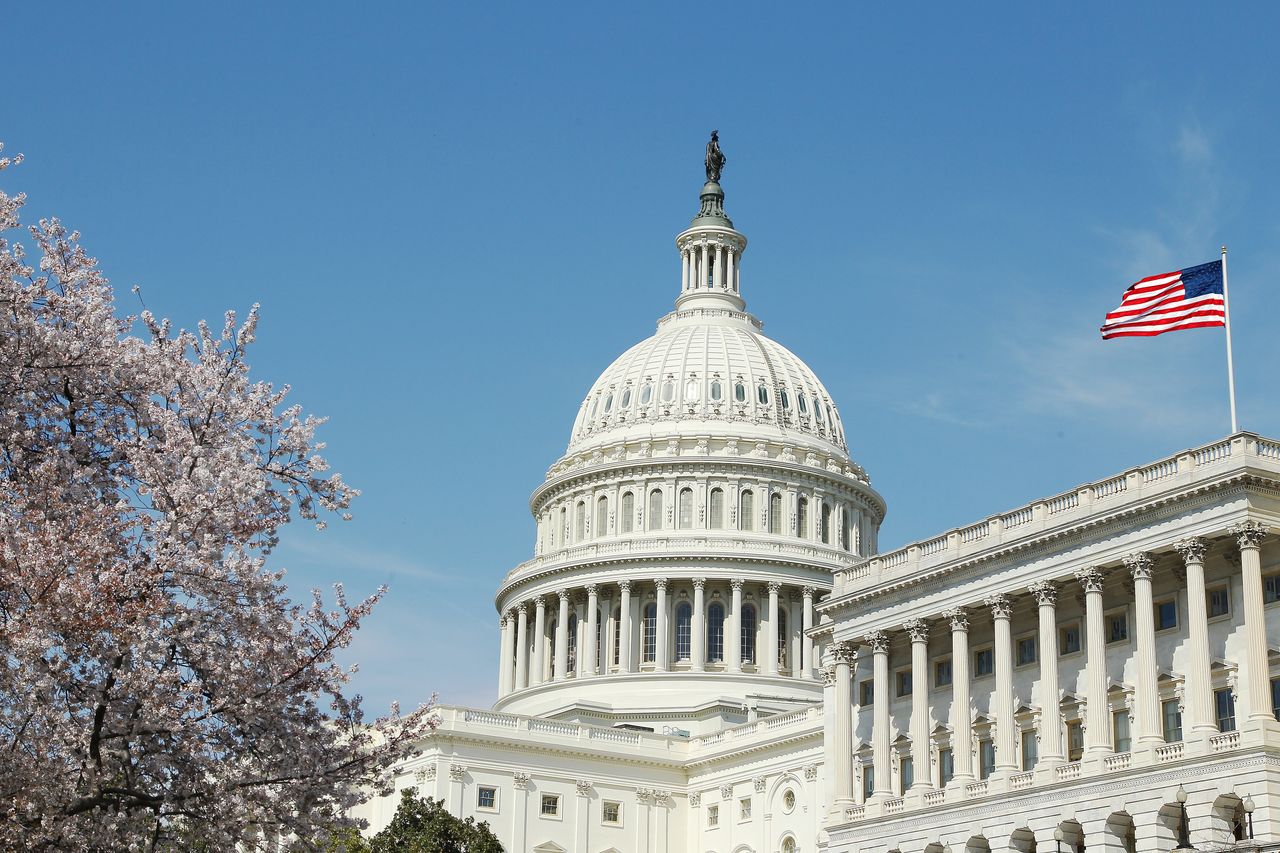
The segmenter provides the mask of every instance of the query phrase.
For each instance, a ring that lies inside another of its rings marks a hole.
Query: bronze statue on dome
[[[707,181],[712,182],[718,182],[726,159],[718,144],[718,130],[713,130],[706,149],[705,165]]]

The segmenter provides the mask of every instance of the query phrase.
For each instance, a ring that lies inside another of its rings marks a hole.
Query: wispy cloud
[[[381,549],[327,540],[327,533],[320,536],[284,540],[279,553],[280,561],[287,564],[291,555],[302,557],[313,566],[329,568],[341,568],[347,571],[373,577],[399,576],[434,582],[448,582],[454,578],[454,574],[433,568],[394,552]]]

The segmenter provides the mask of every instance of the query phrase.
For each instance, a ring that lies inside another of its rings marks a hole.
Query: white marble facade
[[[398,784],[444,800],[451,812],[489,822],[509,851],[604,853],[855,851],[917,853],[1102,849],[1138,853],[1172,848],[1177,785],[1183,784],[1197,848],[1226,847],[1248,832],[1244,803],[1258,838],[1271,837],[1280,801],[1280,734],[1272,707],[1280,700],[1280,543],[1267,535],[1280,524],[1280,444],[1246,432],[883,554],[876,543],[886,504],[849,455],[841,416],[817,376],[744,311],[742,261],[747,241],[724,213],[720,185],[707,182],[694,223],[678,236],[680,287],[675,311],[603,372],[582,402],[568,448],[533,495],[534,557],[509,572],[498,587],[499,696],[493,709],[441,708],[439,728],[400,770]],[[392,816],[394,796],[361,808],[375,832]]]

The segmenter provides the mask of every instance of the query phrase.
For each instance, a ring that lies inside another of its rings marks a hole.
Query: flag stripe
[[[1133,336],[1152,336],[1179,329],[1219,326],[1225,326],[1225,300],[1220,261],[1145,278],[1130,286],[1123,295],[1120,305],[1106,315],[1101,330],[1103,339]]]

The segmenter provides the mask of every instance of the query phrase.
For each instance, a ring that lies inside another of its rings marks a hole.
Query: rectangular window
[[[1264,604],[1269,604],[1280,600],[1280,573],[1265,576],[1263,580],[1264,590]]]
[[[874,766],[868,763],[863,766],[863,799],[865,801],[871,798],[875,790],[874,771]]]
[[[1168,743],[1178,742],[1182,741],[1182,726],[1181,713],[1177,699],[1163,701],[1161,705],[1164,741]]]
[[[1172,629],[1177,627],[1177,606],[1176,599],[1167,599],[1154,604],[1155,617],[1155,629],[1158,631]]]
[[[1034,770],[1038,759],[1038,746],[1036,734],[1035,730],[1023,730],[1021,733],[1021,749],[1022,755],[1021,768],[1024,772]]]
[[[543,794],[541,797],[541,814],[544,816],[558,816],[559,812],[559,795]]]
[[[1232,692],[1229,688],[1215,690],[1213,696],[1217,724],[1220,732],[1234,731],[1236,727],[1234,700]]]
[[[1206,590],[1207,606],[1207,616],[1211,618],[1228,615],[1230,611],[1229,585],[1222,585]]]
[[[897,696],[902,697],[911,695],[912,691],[912,674],[910,670],[902,670],[897,672]]]
[[[1059,655],[1063,656],[1079,652],[1081,649],[1081,635],[1080,624],[1077,622],[1059,627]]]
[[[1280,679],[1273,679],[1270,681],[1271,695],[1271,701],[1273,709],[1273,715],[1280,721]]]
[[[1106,640],[1107,644],[1126,642],[1128,638],[1128,629],[1127,610],[1121,609],[1105,615],[1106,627]]]
[[[1036,636],[1030,636],[1019,638],[1016,643],[1016,663],[1018,667],[1035,663],[1037,659],[1037,647]]]
[[[1083,728],[1082,721],[1069,721],[1066,728],[1068,761],[1073,762],[1080,761],[1083,755]]]
[[[748,797],[739,799],[740,811],[740,820],[745,821],[750,820],[752,813],[752,800]]]
[[[939,776],[939,783],[940,787],[945,787],[953,777],[954,773],[954,756],[951,748],[944,748],[939,750],[938,754]]]
[[[491,810],[496,809],[496,804],[497,792],[495,787],[489,786],[479,786],[477,789],[477,808],[482,809]]]
[[[1131,751],[1130,718],[1127,709],[1113,712],[1112,717],[1113,751],[1117,753],[1126,753]]]
[[[985,779],[994,771],[995,765],[995,750],[993,741],[989,738],[979,739],[979,779]]]
[[[717,827],[719,822],[719,805],[709,805],[707,811],[707,819],[708,827],[713,828]]]
[[[912,757],[905,756],[900,759],[899,768],[900,789],[899,794],[904,796],[914,783],[914,770]]]
[[[993,650],[989,647],[988,648],[975,650],[973,654],[973,667],[974,677],[980,677],[990,675],[994,672]]]
[[[621,821],[621,804],[618,802],[608,801],[604,801],[602,807],[602,823],[618,825]]]
[[[950,658],[945,658],[936,661],[934,665],[934,681],[936,687],[942,687],[952,685],[952,662]]]
[[[873,704],[874,696],[874,687],[872,679],[861,681],[859,687],[859,705],[868,706]]]

